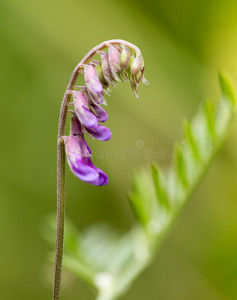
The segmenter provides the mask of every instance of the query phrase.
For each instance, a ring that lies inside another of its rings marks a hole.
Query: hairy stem
[[[68,107],[68,103],[71,95],[67,92],[72,89],[75,84],[78,74],[77,69],[75,69],[71,77],[69,82],[62,102],[59,120],[58,133],[57,156],[57,236],[56,247],[55,266],[54,281],[53,296],[53,300],[59,300],[61,297],[61,290],[62,268],[63,253],[64,239],[64,230],[65,208],[65,198],[66,194],[65,183],[65,155],[64,142],[62,138],[65,134],[66,120]]]
[[[65,197],[66,193],[65,184],[65,157],[64,142],[62,138],[65,134],[66,120],[70,95],[69,91],[73,89],[80,71],[83,67],[83,64],[87,63],[96,53],[96,51],[106,48],[108,44],[123,44],[127,46],[137,52],[140,52],[139,48],[132,44],[126,41],[120,40],[110,40],[105,42],[104,42],[90,50],[86,55],[79,63],[74,70],[72,74],[69,82],[62,102],[59,120],[58,133],[57,156],[57,236],[56,247],[55,266],[54,281],[53,296],[53,300],[59,300],[61,297],[61,290],[62,268],[63,253],[64,239],[64,230],[65,208]]]

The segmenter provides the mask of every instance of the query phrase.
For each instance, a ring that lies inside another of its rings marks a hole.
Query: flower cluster
[[[72,95],[73,102],[68,105],[73,105],[74,109],[72,112],[71,125],[71,134],[64,137],[65,147],[68,163],[72,172],[81,180],[94,185],[104,185],[108,184],[108,178],[105,173],[93,165],[90,157],[91,151],[84,137],[85,132],[91,137],[105,142],[111,138],[111,133],[109,129],[99,123],[105,122],[108,118],[107,112],[101,105],[106,104],[104,97],[104,93],[109,93],[109,85],[113,86],[120,81],[129,81],[134,92],[137,97],[137,87],[140,81],[147,84],[148,83],[144,77],[144,63],[140,50],[129,49],[122,43],[118,45],[107,44],[108,52],[99,50],[95,53],[100,55],[102,61],[97,61],[90,59],[87,63],[83,65],[80,72],[84,74],[85,86],[75,87],[68,92]]]

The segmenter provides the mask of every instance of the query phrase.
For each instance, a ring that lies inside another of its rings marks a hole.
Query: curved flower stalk
[[[73,101],[70,105],[74,107],[74,112],[73,121],[76,117],[81,129],[71,135],[80,136],[80,140],[84,140],[84,133],[101,141],[106,141],[110,139],[112,135],[109,129],[98,123],[107,121],[108,115],[102,105],[106,103],[104,97],[104,92],[108,92],[109,85],[113,86],[119,81],[129,81],[136,96],[138,97],[137,90],[137,86],[140,81],[147,83],[144,77],[144,62],[140,50],[128,43],[124,41],[109,41],[103,44],[109,51],[101,50],[104,46],[94,50],[94,54],[100,54],[102,61],[93,61],[93,53],[87,58],[82,61],[77,68],[78,74],[83,73],[86,86],[70,86],[67,94],[72,95]],[[79,159],[73,158],[74,164],[72,168],[72,156],[82,150],[79,142],[76,143],[76,138],[63,138],[66,145],[65,149],[69,165],[73,173],[80,179],[88,183],[96,185],[104,185],[108,183],[108,179],[103,181],[97,180],[87,180],[87,177],[80,176],[78,170],[85,173],[85,164],[92,165],[91,159],[84,159],[84,165]],[[73,152],[70,144],[73,144]],[[88,171],[93,168],[87,168]]]
[[[56,300],[60,299],[61,289],[62,263],[63,253],[65,202],[65,152],[67,158],[68,164],[73,174],[83,181],[93,185],[102,186],[108,184],[108,176],[101,170],[92,164],[91,157],[91,151],[84,137],[86,134],[101,141],[106,141],[110,139],[112,135],[108,128],[100,124],[106,121],[108,117],[107,113],[101,105],[107,104],[104,98],[104,93],[109,93],[109,85],[115,86],[118,81],[129,81],[134,92],[138,98],[137,87],[140,81],[146,84],[148,83],[144,77],[144,71],[145,67],[143,58],[141,52],[138,47],[124,40],[109,40],[95,47],[82,59],[73,72],[65,93],[62,104],[60,113],[58,133],[58,152],[57,156],[58,160],[57,171],[57,236],[55,266],[54,289],[53,299]],[[66,120],[68,112],[72,113],[71,120],[71,130],[70,135],[66,136],[65,133]],[[79,74],[84,75],[85,86],[75,86]],[[95,61],[93,58],[95,54],[99,54],[102,61]],[[73,110],[68,111],[68,105],[73,106]],[[73,101],[70,102],[71,97]]]

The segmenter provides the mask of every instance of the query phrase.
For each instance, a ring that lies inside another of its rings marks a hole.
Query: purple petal
[[[98,172],[85,162],[87,162],[88,161],[90,154],[88,151],[87,146],[83,138],[79,136],[69,136],[65,138],[65,149],[69,166],[71,170],[74,174],[75,175],[82,180],[90,183],[98,179]]]
[[[94,184],[99,186],[106,185],[108,184],[108,176],[101,170],[97,168],[96,167],[99,176],[98,177],[97,182]]]
[[[100,122],[104,122],[108,119],[108,115],[106,111],[107,110],[104,110],[101,106],[92,104],[91,106],[93,109],[96,115],[98,121]]]
[[[81,159],[75,159],[77,160],[73,162],[69,159],[68,158],[68,162],[71,169],[75,176],[76,176],[83,181],[88,183],[93,184],[98,181],[99,175],[97,171],[92,167],[87,164]]]
[[[97,173],[98,174],[98,178],[95,180],[93,182],[94,185],[102,186],[103,185],[107,185],[108,183],[108,176],[101,170],[95,166],[92,164],[94,163],[92,163],[90,158],[85,158],[85,161],[86,159],[88,165],[92,167]]]
[[[87,152],[90,150],[86,142],[83,137],[77,136],[69,136],[65,138],[65,147],[68,163],[71,170],[74,174],[76,176],[83,181],[91,184],[100,186],[108,184],[108,178],[106,174],[98,168],[94,166],[90,158],[90,153]]]
[[[74,105],[75,111],[78,118],[81,123],[87,127],[92,127],[96,126],[98,122],[97,119],[92,112],[88,109],[88,105],[87,100],[84,94],[80,92],[75,92],[73,93]]]
[[[95,94],[97,95],[90,93],[92,92],[88,92],[89,99],[96,105],[99,105],[105,103],[105,102],[104,98],[103,93]]]
[[[89,109],[82,107],[79,109],[80,108],[76,109],[75,107],[75,111],[78,118],[82,124],[86,127],[95,127],[98,123],[98,121],[96,117]]]
[[[102,125],[99,124],[93,128],[86,128],[86,129],[88,132],[90,134],[95,138],[102,141],[106,141],[110,139],[112,135],[110,130],[106,127]]]
[[[98,102],[101,103],[103,102],[103,87],[98,77],[98,75],[95,67],[91,65],[85,65],[84,69],[84,73],[85,81],[87,88],[90,94],[97,99],[98,99]]]

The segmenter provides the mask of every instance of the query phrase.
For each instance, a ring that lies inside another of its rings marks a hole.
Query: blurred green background
[[[181,137],[181,122],[184,117],[190,118],[207,95],[217,101],[219,94],[217,75],[219,69],[226,69],[237,79],[237,0],[177,0],[163,1],[159,0],[83,1],[54,1],[0,0],[0,30],[1,46],[0,65],[1,99],[0,120],[1,124],[0,167],[0,299],[7,300],[20,299],[51,299],[53,267],[47,260],[50,247],[41,235],[41,226],[47,216],[56,212],[56,158],[57,124],[61,100],[73,68],[90,49],[105,40],[116,38],[128,40],[141,48],[146,64],[146,78],[151,82],[149,86],[140,85],[139,90],[140,99],[136,100],[128,84],[119,84],[108,100],[109,119],[107,125],[113,133],[113,139],[106,143],[92,141],[92,149],[122,149],[135,148],[138,140],[145,141],[144,148],[165,149],[165,156],[157,162],[166,167],[171,161],[173,143]],[[156,260],[138,279],[127,294],[120,299],[127,300],[201,300],[237,299],[237,126],[235,122],[229,139],[213,164],[157,256]],[[130,229],[134,221],[126,197],[129,187],[132,171],[149,163],[150,159],[125,159],[94,159],[95,164],[109,174],[110,184],[106,187],[94,187],[81,182],[67,170],[67,214],[81,230],[94,222],[107,222],[116,228],[124,230]],[[63,300],[94,299],[93,291],[65,270],[63,286]]]

